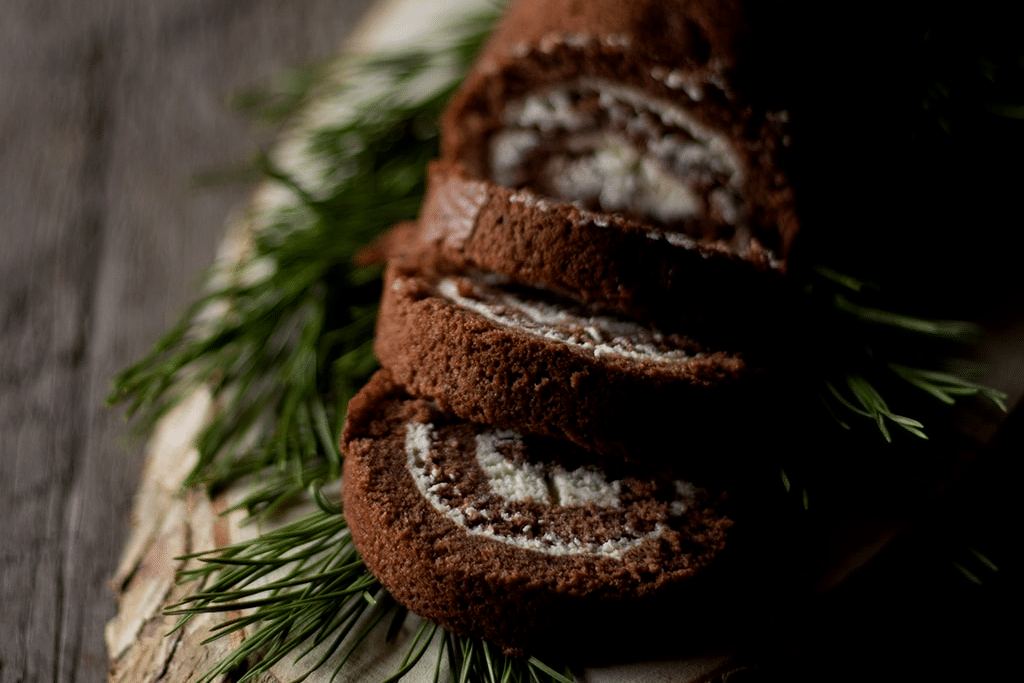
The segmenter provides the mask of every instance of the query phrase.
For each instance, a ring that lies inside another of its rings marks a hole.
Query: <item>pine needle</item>
[[[964,379],[943,371],[927,370],[894,363],[890,363],[889,368],[903,379],[914,386],[930,394],[947,405],[953,405],[958,397],[980,395],[991,401],[1002,411],[1007,411],[1005,401],[1007,394],[1001,391]]]
[[[245,630],[242,643],[198,679],[207,683],[248,665],[240,681],[255,679],[288,656],[300,662],[324,645],[325,651],[299,680],[321,667],[344,645],[332,677],[340,676],[347,661],[369,635],[391,618],[388,633],[396,633],[408,614],[381,587],[357,556],[340,510],[323,495],[321,484],[339,479],[342,460],[337,444],[348,401],[376,368],[371,345],[382,269],[356,265],[355,255],[392,224],[415,217],[423,195],[427,161],[437,156],[437,121],[442,108],[498,15],[497,11],[469,20],[446,47],[372,59],[355,68],[370,81],[392,83],[369,100],[355,104],[355,113],[345,122],[315,131],[309,142],[311,155],[322,162],[327,186],[311,189],[262,155],[257,161],[266,176],[291,190],[298,203],[278,209],[252,235],[253,248],[237,263],[210,271],[205,292],[158,342],[150,354],[117,376],[109,403],[128,402],[128,416],[137,416],[139,432],[149,432],[160,418],[199,386],[210,387],[219,410],[198,438],[199,460],[184,485],[204,485],[215,491],[254,475],[261,481],[233,509],[248,510],[251,522],[262,522],[308,490],[319,507],[306,517],[237,545],[184,557],[200,565],[179,572],[179,582],[197,584],[194,593],[165,610],[180,617],[176,630],[200,613],[243,613],[217,625],[207,642]],[[539,661],[492,655],[484,642],[445,634],[437,639],[438,626],[423,622],[390,681],[400,681],[433,647],[435,678],[452,641],[462,650],[461,674],[465,680],[493,680],[498,666],[504,681],[572,681]],[[293,73],[294,94],[264,102],[250,93],[247,106],[272,106],[271,116],[291,115],[324,71],[318,66],[314,79]],[[429,71],[444,73],[439,86],[411,98],[406,86]],[[356,97],[351,88],[339,94]]]
[[[844,295],[836,293],[834,297],[834,304],[837,309],[852,314],[863,321],[930,336],[958,341],[969,341],[978,335],[977,325],[964,321],[932,320],[857,304]]]
[[[382,268],[356,265],[355,255],[391,225],[415,217],[424,192],[427,162],[438,154],[436,120],[497,13],[484,18],[472,18],[452,33],[448,46],[366,61],[351,67],[352,79],[378,84],[369,99],[350,86],[335,94],[354,111],[345,121],[315,130],[309,140],[309,153],[323,168],[323,185],[315,189],[293,177],[264,155],[258,161],[266,176],[292,190],[297,202],[274,211],[252,235],[253,248],[237,263],[215,269],[207,278],[206,292],[158,342],[151,353],[116,377],[109,403],[128,402],[128,415],[137,417],[137,430],[148,434],[159,419],[198,386],[209,386],[220,409],[198,438],[199,460],[184,485],[205,485],[215,492],[254,474],[264,483],[249,493],[241,505],[252,514],[267,517],[315,482],[338,477],[342,460],[336,448],[348,400],[376,368],[372,339]],[[441,74],[432,88],[413,96],[402,86],[427,73]]]
[[[937,342],[955,341],[964,344],[977,338],[980,329],[975,324],[965,321],[929,319],[897,312],[853,299],[869,297],[878,299],[882,293],[880,287],[825,266],[817,266],[812,272],[819,277],[807,286],[808,302],[813,307],[815,318],[825,322],[835,343],[834,357],[821,374],[825,392],[822,399],[829,413],[842,428],[850,430],[850,425],[840,418],[833,405],[872,421],[886,442],[893,442],[888,425],[893,424],[922,439],[928,439],[920,420],[892,412],[884,396],[897,393],[902,382],[916,387],[948,405],[954,405],[958,399],[978,395],[983,396],[1005,412],[1005,393],[964,379],[941,370],[920,368],[887,356],[905,354],[905,344],[894,343],[893,334],[911,334],[918,338],[911,347],[915,360],[937,354]]]
[[[327,663],[343,644],[346,648],[336,665],[335,677],[364,640],[391,616],[390,633],[395,633],[408,614],[381,587],[366,569],[352,545],[343,515],[319,509],[300,519],[248,541],[217,550],[192,554],[180,559],[200,560],[201,566],[180,572],[181,581],[199,583],[197,591],[166,609],[168,614],[181,616],[176,630],[200,613],[245,612],[243,616],[221,622],[207,642],[250,628],[240,646],[201,677],[199,683],[207,683],[248,661],[249,668],[242,681],[257,677],[288,656],[298,663],[327,643],[321,658],[309,662],[304,678]],[[458,656],[450,661],[460,680],[521,682],[532,680],[573,683],[570,672],[561,673],[536,658],[511,658],[497,652],[486,641],[447,634],[437,639],[438,626],[423,621],[408,644],[406,652],[394,673],[385,681],[399,681],[433,649],[436,671],[446,652],[456,651]]]
[[[872,420],[877,426],[885,440],[891,443],[892,437],[888,429],[888,421],[896,424],[921,439],[928,439],[923,430],[924,424],[911,418],[893,413],[878,390],[863,376],[856,374],[846,375],[845,381],[847,388],[853,395],[854,402],[849,399],[830,382],[826,382],[826,386],[832,396],[844,407],[855,414]]]

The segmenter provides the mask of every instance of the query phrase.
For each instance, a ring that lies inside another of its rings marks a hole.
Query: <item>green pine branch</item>
[[[376,95],[356,103],[348,120],[314,131],[309,140],[309,155],[323,164],[324,187],[308,188],[264,156],[258,160],[265,176],[290,188],[297,202],[276,210],[252,235],[252,249],[237,262],[211,271],[203,294],[146,356],[116,377],[109,403],[125,402],[139,432],[148,433],[167,412],[200,386],[212,391],[217,413],[197,438],[199,460],[184,484],[219,490],[246,478],[258,482],[236,506],[263,520],[310,489],[320,508],[300,520],[233,546],[190,555],[201,566],[181,571],[179,581],[196,584],[196,591],[166,610],[180,617],[177,629],[202,612],[242,612],[218,625],[207,641],[247,631],[239,646],[200,677],[203,683],[245,668],[241,681],[257,678],[287,656],[307,663],[307,675],[323,666],[344,646],[334,677],[369,634],[379,627],[394,632],[407,616],[367,570],[352,545],[343,515],[323,498],[319,485],[339,479],[341,463],[338,441],[348,401],[378,366],[371,349],[382,268],[357,265],[357,254],[394,223],[415,217],[423,195],[427,163],[438,154],[436,120],[496,18],[497,9],[490,15],[468,19],[447,47],[374,58],[354,66],[353,79],[376,83]],[[547,682],[571,683],[573,677],[534,658],[506,657],[482,640],[456,636],[424,622],[390,681],[398,681],[431,651],[437,680],[447,657],[454,681]],[[274,102],[273,117],[293,113],[313,81],[297,78],[304,91]],[[426,72],[444,73],[441,84],[411,98],[407,87]],[[344,87],[335,97],[362,96]],[[323,654],[313,659],[313,651],[327,644]]]
[[[1005,412],[1007,408],[1005,402],[1007,393],[968,380],[943,371],[926,370],[893,363],[889,363],[888,367],[901,378],[910,384],[933,396],[945,404],[954,405],[958,397],[980,395],[992,402],[1001,410]]]
[[[912,386],[948,405],[954,405],[958,399],[981,395],[1005,412],[1005,393],[941,369],[917,367],[927,358],[938,356],[941,363],[948,342],[958,343],[961,351],[981,334],[978,325],[967,321],[929,319],[894,311],[875,302],[883,297],[879,286],[824,266],[813,269],[812,279],[804,288],[813,317],[828,333],[826,344],[833,356],[819,374],[824,388],[822,399],[829,412],[841,427],[850,430],[850,424],[840,417],[838,408],[845,414],[865,418],[874,424],[885,441],[892,443],[891,424],[921,439],[928,439],[924,424],[915,418],[899,414],[890,409],[886,396],[901,393],[904,385]],[[909,360],[898,362],[893,358],[907,356],[907,339],[911,339]]]
[[[369,634],[383,627],[393,636],[408,616],[367,570],[351,542],[343,514],[322,500],[319,509],[282,527],[233,546],[188,555],[180,559],[200,562],[199,566],[181,571],[179,581],[197,583],[196,591],[168,608],[166,613],[179,616],[178,630],[198,614],[216,612],[241,613],[218,624],[206,642],[242,631],[241,644],[200,678],[198,683],[207,683],[246,666],[239,683],[257,678],[287,657],[306,670],[299,680],[331,662],[336,677]],[[439,680],[445,658],[453,681],[492,681],[496,683],[525,683],[529,681],[573,682],[570,671],[559,671],[536,658],[508,657],[484,640],[452,635],[424,621],[410,640],[398,668],[385,681],[397,681],[414,668],[428,652],[433,652],[435,680]]]

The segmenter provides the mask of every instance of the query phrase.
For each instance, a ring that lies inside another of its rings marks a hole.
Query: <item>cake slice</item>
[[[435,402],[407,395],[383,370],[352,400],[342,441],[344,455],[344,509],[354,542],[368,568],[403,606],[455,633],[489,639],[508,653],[539,652],[555,647],[563,654],[579,643],[595,644],[603,633],[618,627],[618,643],[642,616],[665,611],[668,600],[688,599],[691,606],[714,598],[701,596],[701,578],[724,548],[731,521],[717,510],[718,498],[668,470],[602,462],[602,458],[564,443],[461,420],[439,409]],[[688,635],[683,628],[674,638]]]
[[[392,264],[386,272],[375,346],[380,363],[413,395],[432,399],[445,411],[478,423],[567,440],[585,448],[630,459],[685,459],[696,468],[717,464],[720,454],[738,455],[740,450],[723,446],[756,436],[735,428],[736,416],[750,411],[760,374],[739,353],[707,349],[694,339],[681,334],[668,334],[623,318],[598,313],[545,291],[521,287],[491,273],[433,276],[407,272]],[[664,446],[685,441],[686,448]],[[716,456],[708,458],[710,443]]]
[[[799,226],[785,162],[788,112],[773,110],[741,77],[738,66],[764,60],[763,54],[745,61],[740,57],[751,40],[747,7],[737,0],[517,0],[512,5],[443,116],[442,159],[462,164],[473,177],[591,210],[622,215],[663,230],[679,233],[755,262],[766,262],[783,273]]]
[[[666,329],[683,329],[710,339],[744,341],[750,346],[780,314],[784,283],[767,250],[748,250],[743,259],[720,242],[701,242],[681,233],[655,227],[618,215],[595,212],[545,198],[529,190],[514,190],[472,177],[460,164],[438,161],[430,166],[428,187],[416,230],[407,225],[405,238],[392,240],[392,255],[406,267],[443,272],[488,271],[531,286],[551,290],[598,308]]]

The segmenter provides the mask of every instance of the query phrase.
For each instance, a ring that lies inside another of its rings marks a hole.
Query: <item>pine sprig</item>
[[[182,628],[187,621],[202,612],[243,612],[217,625],[208,641],[251,627],[239,646],[200,678],[200,683],[206,683],[238,669],[244,662],[250,666],[241,681],[257,677],[289,655],[301,659],[330,638],[337,644],[353,633],[358,637],[379,620],[369,619],[369,625],[360,621],[367,610],[388,611],[388,601],[372,597],[383,590],[366,570],[352,544],[343,515],[319,509],[304,518],[240,544],[183,558],[200,560],[202,566],[179,573],[179,581],[199,581],[199,588],[185,599],[170,606],[166,613],[183,617],[176,628]],[[327,656],[311,664],[310,671],[323,664]]]
[[[199,584],[192,594],[167,608],[168,614],[181,616],[177,629],[199,614],[216,612],[239,613],[216,626],[207,642],[249,629],[239,646],[200,678],[198,683],[207,683],[247,665],[239,682],[256,679],[287,657],[307,669],[300,681],[319,668],[333,662],[336,676],[366,638],[390,619],[389,634],[395,634],[408,615],[369,573],[352,544],[344,517],[338,510],[322,507],[276,530],[265,532],[251,540],[224,548],[189,555],[180,559],[200,561],[200,566],[180,572],[179,581]],[[433,652],[435,680],[441,680],[442,662],[447,660],[450,680],[519,683],[542,681],[573,683],[570,671],[560,672],[536,658],[507,657],[485,641],[441,632],[438,626],[423,622],[406,646],[405,653],[394,673],[384,680],[397,681],[413,669],[428,652]]]
[[[426,164],[437,155],[437,122],[442,108],[492,25],[496,12],[488,18],[470,18],[445,46],[367,60],[349,67],[350,83],[331,96],[350,110],[341,123],[318,127],[308,139],[306,157],[323,175],[316,183],[302,181],[265,156],[258,161],[267,176],[290,190],[296,201],[274,211],[252,235],[252,247],[239,261],[212,271],[202,295],[147,356],[117,376],[109,402],[129,401],[127,414],[137,416],[137,429],[146,434],[175,405],[201,385],[210,389],[219,407],[197,441],[199,460],[184,485],[206,485],[215,491],[258,472],[263,483],[241,503],[251,512],[270,513],[315,482],[336,478],[341,472],[337,445],[347,402],[377,367],[371,346],[382,269],[356,264],[356,255],[392,224],[415,217],[425,188]],[[409,91],[418,78],[429,81],[418,93]]]
[[[950,559],[950,562],[957,571],[964,577],[972,583],[979,585],[983,585],[986,581],[982,579],[982,575],[987,579],[999,572],[999,567],[991,560],[979,551],[968,545],[966,549],[972,557],[959,561],[955,559]],[[972,564],[972,568],[967,567]]]
[[[575,679],[567,667],[560,671],[534,657],[512,657],[505,655],[498,649],[486,641],[454,635],[448,632],[444,632],[441,648],[447,658],[452,675],[451,680],[458,683],[574,683]],[[435,681],[440,679],[435,675]]]
[[[202,483],[216,490],[250,474],[269,468],[292,475],[294,493],[302,490],[315,479],[339,476],[341,459],[336,446],[342,416],[337,403],[322,399],[338,389],[330,384],[331,360],[343,357],[353,372],[348,378],[353,385],[375,368],[368,339],[372,333],[378,289],[350,260],[358,247],[330,240],[326,229],[312,230],[279,244],[272,234],[256,237],[252,256],[246,257],[237,272],[244,273],[265,258],[275,258],[272,272],[253,282],[237,276],[215,289],[187,311],[182,321],[158,344],[154,352],[116,379],[115,397],[136,396],[127,412],[145,411],[139,427],[147,429],[197,386],[208,386],[218,404],[218,414],[198,438],[199,461],[185,483],[190,486]],[[334,306],[331,285],[342,288],[349,298],[349,306]],[[230,303],[229,312],[211,319],[211,305]],[[273,503],[277,496],[268,496],[266,502]]]
[[[288,656],[307,663],[306,677],[336,657],[336,677],[363,641],[390,617],[389,633],[395,633],[407,615],[370,574],[352,546],[343,514],[322,497],[318,484],[337,480],[342,462],[337,444],[348,400],[376,368],[372,342],[381,268],[357,265],[357,254],[392,224],[415,216],[423,194],[427,162],[436,156],[438,116],[497,15],[470,19],[449,46],[365,61],[356,75],[374,83],[377,94],[357,104],[347,122],[313,131],[307,153],[319,161],[325,181],[312,187],[263,156],[259,161],[265,176],[289,188],[297,202],[277,209],[252,235],[252,247],[239,261],[210,273],[205,291],[147,356],[117,377],[110,403],[130,400],[127,413],[140,418],[136,428],[145,432],[200,385],[211,390],[218,411],[196,440],[200,458],[184,485],[220,489],[257,474],[260,481],[236,506],[265,519],[310,488],[320,508],[300,520],[233,546],[186,556],[201,566],[181,571],[179,581],[197,583],[195,592],[166,610],[181,617],[177,629],[199,614],[214,612],[240,613],[219,624],[206,642],[243,631],[242,643],[200,678],[203,683],[245,668],[241,681],[254,679]],[[574,680],[535,658],[506,657],[482,640],[455,636],[423,622],[390,681],[398,681],[432,650],[437,681],[446,657],[453,680],[516,683]],[[415,79],[442,71],[443,78],[418,96],[408,96]],[[284,100],[291,108],[306,95]]]
[[[890,363],[888,367],[908,383],[930,394],[945,404],[954,405],[958,397],[980,395],[992,402],[1001,410],[1005,412],[1007,408],[1005,402],[1007,393],[956,376],[947,372],[921,369],[894,363]]]
[[[893,442],[888,425],[894,425],[921,439],[928,439],[924,424],[917,419],[896,413],[890,408],[885,395],[902,393],[900,385],[910,385],[927,393],[948,405],[954,405],[958,398],[980,395],[1004,411],[1006,394],[942,370],[917,367],[886,356],[907,356],[907,339],[911,339],[909,355],[918,363],[930,356],[941,358],[947,351],[939,345],[955,343],[962,347],[980,335],[978,325],[968,321],[930,319],[894,311],[876,304],[854,300],[868,296],[878,299],[881,293],[879,286],[828,267],[821,266],[814,269],[812,279],[804,290],[815,319],[824,331],[819,338],[819,344],[827,348],[832,356],[819,373],[825,390],[822,396],[825,406],[841,427],[849,429],[850,425],[840,418],[833,406],[873,422],[886,442]]]
[[[979,330],[975,324],[965,321],[937,320],[923,318],[858,304],[838,292],[833,299],[833,304],[836,309],[851,315],[866,323],[883,325],[893,328],[926,335],[931,337],[959,341],[968,341],[978,336]]]
[[[860,375],[852,374],[845,377],[846,388],[852,393],[853,400],[849,399],[829,381],[825,383],[832,397],[854,414],[865,417],[875,422],[886,441],[891,443],[892,439],[887,426],[887,422],[892,422],[914,435],[924,439],[929,437],[923,432],[924,424],[914,419],[892,413],[881,394],[867,379]]]

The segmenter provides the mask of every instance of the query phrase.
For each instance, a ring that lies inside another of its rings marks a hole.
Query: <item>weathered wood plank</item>
[[[140,448],[125,448],[123,420],[102,405],[112,375],[146,350],[187,300],[198,272],[212,260],[226,214],[249,194],[245,185],[195,189],[195,175],[241,164],[272,135],[229,109],[231,95],[287,68],[332,54],[368,0],[134,3],[120,0],[87,3],[13,1],[0,7],[0,409],[0,627],[0,681],[104,681],[108,660],[101,634],[115,607],[107,585],[124,541],[140,467]]]
[[[87,416],[80,408],[87,370],[85,358],[92,284],[95,280],[96,203],[87,198],[96,189],[86,171],[89,151],[96,151],[89,128],[91,55],[80,47],[61,46],[37,55],[30,51],[7,57],[18,66],[4,72],[4,102],[18,105],[5,107],[3,154],[0,175],[4,221],[0,279],[3,295],[0,373],[0,480],[5,490],[0,499],[0,516],[6,528],[1,537],[3,622],[12,639],[0,646],[3,680],[35,680],[54,677],[67,599],[62,591],[67,560],[62,539]]]

